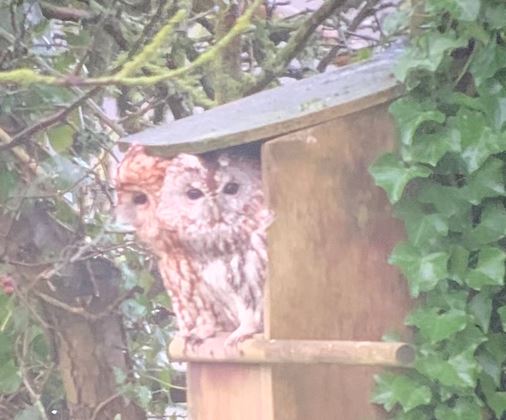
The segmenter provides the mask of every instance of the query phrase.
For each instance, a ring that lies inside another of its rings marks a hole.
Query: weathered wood
[[[396,48],[376,57],[369,61],[350,66],[256,94],[190,117],[178,120],[166,125],[149,129],[122,139],[120,142],[130,144],[143,144],[150,147],[152,153],[170,155],[180,152],[198,153],[247,143],[261,139],[270,138],[319,124],[337,117],[347,115],[362,109],[386,102],[399,95],[402,89],[397,83],[392,73],[394,59],[399,54]]]
[[[387,263],[392,247],[403,237],[402,224],[393,218],[385,193],[374,185],[367,168],[381,154],[395,147],[395,136],[386,105],[372,107],[268,142],[263,146],[263,169],[269,204],[277,216],[269,231],[269,275],[266,304],[266,339],[380,341],[385,331],[404,330],[403,320],[410,306],[410,302],[405,283],[396,269]],[[272,369],[272,393],[275,420],[300,420],[311,418],[322,420],[346,420],[382,418],[382,411],[370,404],[374,375],[378,368],[339,366],[275,365]]]
[[[204,363],[189,363],[187,372],[189,416],[192,420],[267,420],[273,419],[272,415],[273,411],[271,393],[271,373],[269,367],[257,365],[247,365]]]
[[[260,337],[248,340],[239,345],[237,351],[225,350],[224,343],[226,335],[222,335],[207,340],[195,349],[185,349],[184,341],[180,339],[173,340],[169,348],[171,360],[186,362],[201,362],[255,364],[275,364],[282,363],[315,364],[325,363],[330,364],[379,366],[407,367],[414,361],[415,353],[414,348],[406,343],[392,342],[352,341],[308,340],[267,340]]]

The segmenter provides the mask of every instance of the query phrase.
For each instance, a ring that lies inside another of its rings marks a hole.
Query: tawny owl
[[[122,222],[126,222],[135,228],[137,237],[159,257],[159,266],[165,287],[171,297],[178,324],[179,334],[186,340],[191,343],[207,337],[208,325],[214,325],[214,329],[223,330],[231,327],[228,323],[215,315],[217,311],[213,309],[209,291],[205,289],[205,284],[195,284],[185,281],[181,281],[173,276],[167,276],[166,261],[177,259],[184,265],[184,251],[178,247],[178,242],[171,237],[169,232],[163,232],[160,228],[159,223],[155,217],[155,212],[159,202],[159,195],[167,167],[171,164],[171,160],[148,155],[142,146],[131,146],[127,152],[117,170],[116,181],[117,198],[116,217]]]
[[[167,168],[156,216],[164,233],[178,239],[183,255],[169,255],[163,264],[166,276],[179,279],[190,284],[204,284],[211,297],[217,318],[224,319],[225,331],[232,331],[225,344],[232,346],[263,329],[263,289],[266,276],[267,253],[266,246],[266,230],[271,220],[271,214],[265,204],[261,181],[260,163],[258,158],[226,152],[199,155],[181,154],[172,159]],[[212,336],[218,330],[211,322],[208,326],[202,325],[202,336]]]

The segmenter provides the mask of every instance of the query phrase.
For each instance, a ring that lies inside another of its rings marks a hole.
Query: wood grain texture
[[[277,216],[269,231],[269,278],[266,303],[266,338],[320,340],[379,340],[386,331],[403,330],[403,319],[411,305],[404,281],[399,274],[387,261],[391,249],[404,236],[401,223],[392,218],[389,204],[383,191],[374,186],[367,168],[379,155],[394,148],[395,138],[386,105],[380,105],[265,143],[263,151],[264,175],[269,203]],[[272,372],[274,419],[279,420],[300,420],[311,418],[322,420],[353,420],[381,418],[382,412],[369,403],[375,368],[332,366],[275,366]]]
[[[256,94],[186,118],[174,121],[169,124],[145,130],[122,139],[119,143],[130,144],[142,144],[148,147],[151,153],[170,156],[180,152],[197,153],[233,146],[270,138],[312,126],[378,104],[384,103],[400,95],[402,89],[396,81],[392,71],[395,60],[399,53],[399,48],[394,48],[373,58],[373,59]]]
[[[245,365],[206,363],[190,363],[188,367],[187,375],[189,406],[189,412],[191,420],[274,420],[271,396],[271,381],[270,368],[257,365]]]

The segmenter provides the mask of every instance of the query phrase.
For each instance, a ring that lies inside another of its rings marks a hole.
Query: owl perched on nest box
[[[168,256],[171,261],[166,275],[183,278],[191,284],[204,283],[216,308],[234,329],[226,342],[233,345],[256,332],[261,331],[263,326],[263,288],[266,276],[267,253],[266,242],[266,231],[271,219],[271,215],[265,204],[261,181],[260,160],[256,157],[228,152],[215,152],[199,156],[181,154],[172,159],[167,168],[156,215],[163,231],[176,238],[183,252],[184,264],[179,261],[180,256]],[[209,325],[208,335],[214,335],[213,326]]]
[[[128,152],[118,171],[118,185],[119,207],[127,201],[128,212],[135,214],[134,221],[140,239],[151,247],[160,259],[159,266],[165,285],[172,299],[182,336],[193,342],[198,342],[212,336],[219,331],[231,331],[225,344],[233,346],[263,328],[263,288],[266,276],[267,253],[266,244],[266,230],[272,217],[265,205],[261,181],[260,162],[258,158],[231,152],[215,152],[197,156],[182,153],[168,160],[149,156],[136,146]],[[150,165],[130,164],[145,159]],[[136,179],[136,184],[122,182],[123,179]],[[135,175],[129,174],[132,168],[137,170]],[[129,158],[130,154],[138,155],[136,159]]]

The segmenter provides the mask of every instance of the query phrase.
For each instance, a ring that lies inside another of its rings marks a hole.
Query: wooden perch
[[[254,364],[315,364],[324,363],[329,364],[375,366],[407,367],[414,361],[415,355],[414,348],[409,344],[397,342],[345,341],[309,340],[269,340],[260,337],[244,341],[239,346],[237,351],[225,350],[224,343],[226,334],[205,340],[201,345],[194,349],[188,348],[185,353],[183,340],[177,338],[172,341],[169,347],[169,355],[172,360],[190,362],[204,362]]]

